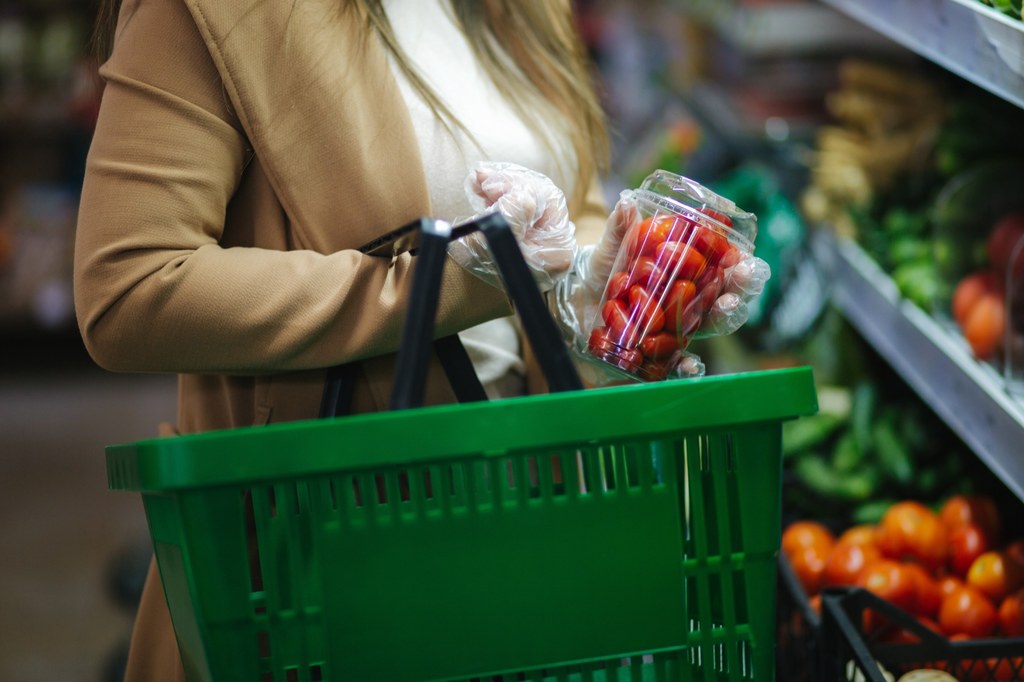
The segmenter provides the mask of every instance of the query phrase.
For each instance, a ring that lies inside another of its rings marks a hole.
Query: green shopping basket
[[[781,424],[817,409],[811,369],[806,367],[350,416],[151,440],[106,448],[109,487],[141,494],[187,678],[191,680],[278,682],[340,680],[403,682],[438,680],[768,680],[773,677],[776,557],[780,541]]]

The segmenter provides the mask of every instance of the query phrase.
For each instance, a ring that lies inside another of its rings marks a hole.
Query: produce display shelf
[[[816,255],[832,277],[831,300],[856,329],[1001,480],[1013,494],[1024,501],[1024,404],[1008,393],[1000,375],[992,366],[978,361],[973,357],[965,341],[941,322],[901,296],[892,280],[859,246],[847,239],[838,239],[818,229],[813,244]]]
[[[1007,17],[975,0],[851,0],[820,0],[953,73],[1020,107],[1024,107],[1024,23]]]
[[[883,46],[876,34],[845,16],[821,5],[798,3],[764,3],[747,5],[741,2],[716,0],[677,0],[676,4],[685,12],[713,27],[719,35],[748,54],[815,52],[864,47],[868,44]]]

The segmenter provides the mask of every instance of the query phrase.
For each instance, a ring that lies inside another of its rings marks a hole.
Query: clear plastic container
[[[635,194],[640,221],[629,230],[621,246],[588,335],[588,353],[644,381],[658,381],[677,373],[690,339],[711,334],[702,328],[708,311],[722,292],[728,268],[753,251],[757,227],[755,216],[693,180],[660,170],[647,177]]]

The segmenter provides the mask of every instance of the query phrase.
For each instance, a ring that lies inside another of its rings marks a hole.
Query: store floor
[[[132,624],[132,606],[116,596],[131,591],[134,571],[117,571],[145,551],[148,540],[141,503],[136,495],[107,491],[103,446],[153,436],[160,421],[172,421],[176,404],[174,377],[113,375],[98,369],[89,361],[76,338],[0,338],[0,524],[0,682],[109,682],[111,665],[126,642]]]

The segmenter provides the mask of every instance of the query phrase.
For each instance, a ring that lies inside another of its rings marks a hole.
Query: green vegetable
[[[856,502],[868,500],[874,495],[878,484],[877,472],[869,469],[845,473],[838,472],[818,456],[803,456],[796,462],[794,473],[802,483],[823,497],[838,498]]]
[[[910,482],[914,474],[913,457],[900,439],[895,426],[895,412],[889,411],[883,415],[872,427],[872,435],[878,462],[888,477],[904,485]]]
[[[855,386],[851,414],[851,430],[859,451],[863,452],[870,451],[872,438],[871,427],[874,416],[877,400],[877,391],[874,385],[868,381],[864,381]]]
[[[821,413],[784,423],[782,432],[783,452],[784,459],[799,454],[823,444],[845,424],[846,420],[842,417],[828,413]]]
[[[856,440],[851,432],[847,430],[838,440],[832,455],[832,464],[836,471],[840,473],[849,473],[861,465],[864,460],[862,451],[858,448]]]
[[[934,264],[930,262],[921,261],[906,263],[896,268],[892,274],[893,280],[903,296],[926,311],[931,311],[935,306],[941,286],[941,282],[936,272]]]

